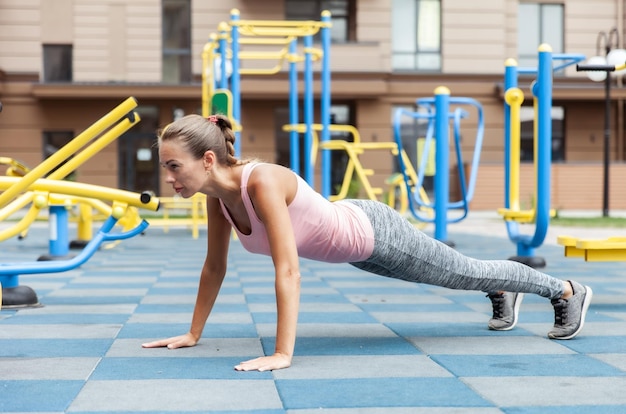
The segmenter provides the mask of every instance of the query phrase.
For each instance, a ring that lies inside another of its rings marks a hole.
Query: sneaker
[[[491,293],[486,296],[492,301],[493,315],[488,324],[488,328],[491,330],[505,331],[513,329],[517,323],[519,310],[523,297],[523,293],[503,292],[505,293]]]
[[[582,285],[573,281],[569,281],[573,289],[574,295],[568,299],[554,299],[551,301],[555,311],[555,321],[553,329],[548,334],[548,338],[564,340],[574,338],[582,329],[584,324],[586,313],[592,298],[593,293],[590,287]]]

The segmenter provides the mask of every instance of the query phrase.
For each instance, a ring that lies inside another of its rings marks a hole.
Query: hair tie
[[[207,118],[208,121],[216,125],[217,125],[218,121],[218,117],[216,115],[212,115]]]

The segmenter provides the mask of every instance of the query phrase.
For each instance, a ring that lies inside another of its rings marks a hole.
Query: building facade
[[[201,112],[202,51],[212,33],[216,33],[220,22],[229,20],[234,7],[245,20],[318,20],[322,10],[332,11],[331,50],[332,120],[356,126],[363,142],[392,141],[392,116],[398,108],[415,109],[416,98],[432,97],[437,86],[446,86],[453,96],[474,98],[485,108],[485,133],[472,210],[490,210],[504,206],[504,64],[511,57],[522,67],[536,65],[536,50],[541,43],[548,43],[555,54],[606,55],[609,49],[621,49],[624,35],[624,0],[473,0],[227,0],[223,1],[161,0],[0,0],[0,8],[0,140],[0,156],[15,158],[33,167],[131,95],[138,100],[142,121],[82,166],[75,175],[78,181],[137,191],[151,190],[165,197],[173,194],[164,180],[153,145],[157,130],[181,115]],[[594,82],[571,66],[554,74],[552,125],[552,206],[556,209],[601,209],[603,200],[603,173],[606,93],[603,82]],[[288,122],[288,72],[284,69],[271,76],[241,76],[241,155],[288,165],[289,151],[283,125]],[[620,184],[626,177],[624,119],[626,93],[619,75],[611,81],[608,197],[611,209],[626,209],[626,195]],[[526,92],[522,127],[520,197],[527,207],[532,206],[534,190],[531,77],[521,77],[519,86]],[[362,158],[363,165],[374,171],[371,181],[380,187],[395,169],[392,155],[366,152]],[[462,155],[469,163],[474,149],[476,120],[470,116],[463,124]],[[419,136],[420,125],[408,123],[403,130]],[[452,180],[458,176],[455,166],[451,171]]]

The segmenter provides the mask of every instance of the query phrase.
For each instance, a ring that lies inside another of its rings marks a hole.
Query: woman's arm
[[[144,348],[161,347],[166,346],[171,349],[196,345],[200,339],[207,320],[216,300],[226,272],[227,258],[231,227],[221,212],[218,199],[208,198],[207,203],[207,214],[208,222],[207,237],[208,241],[207,254],[201,273],[196,302],[193,314],[190,331],[186,334],[161,340],[143,344]]]
[[[275,268],[275,284],[277,308],[276,352],[271,356],[263,357],[243,362],[234,368],[242,371],[255,370],[264,371],[290,367],[295,345],[300,295],[300,279],[299,260],[296,243],[288,210],[288,205],[295,195],[297,184],[296,178],[291,171],[275,166],[263,166],[256,168],[248,184],[248,189],[256,214],[264,224],[268,235],[272,258]]]

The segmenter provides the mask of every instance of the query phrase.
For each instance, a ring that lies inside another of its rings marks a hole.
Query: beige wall
[[[200,105],[200,87],[194,85],[190,93],[179,86],[144,93],[141,84],[159,82],[161,78],[161,0],[1,0],[0,5],[0,99],[6,106],[0,117],[0,155],[13,156],[32,166],[41,161],[42,130],[70,129],[78,133],[132,93],[138,93],[139,104],[156,105],[160,108],[162,126],[171,120],[172,107],[182,107],[186,113],[195,112]],[[398,74],[391,71],[391,0],[357,0],[357,42],[333,45],[331,53],[333,102],[353,102],[357,125],[364,142],[391,141],[391,107],[400,104],[411,104],[419,97],[431,96],[437,86],[446,85],[453,95],[472,97],[483,105],[485,112],[485,130],[478,186],[472,208],[493,209],[502,206],[503,113],[501,93],[496,89],[502,78],[504,59],[516,56],[518,0],[442,0],[443,36],[443,74]],[[566,107],[566,164],[553,166],[554,208],[575,208],[597,204],[601,170],[604,108],[600,93],[595,99],[565,98],[554,103]],[[244,156],[273,161],[276,154],[275,135],[280,126],[275,124],[275,108],[287,105],[288,83],[283,73],[275,77],[248,77],[243,79],[243,109],[241,142]],[[565,52],[595,55],[597,33],[622,26],[624,11],[618,6],[622,0],[565,0]],[[242,19],[280,19],[284,16],[283,0],[231,0],[227,1],[192,1],[192,29],[193,71],[198,76],[201,71],[201,52],[210,34],[216,31],[220,21],[228,20],[231,8],[239,8]],[[42,43],[74,43],[74,76],[77,83],[113,83],[95,88],[97,96],[75,94],[66,98],[62,88],[53,94],[36,86],[42,63]],[[115,143],[78,172],[84,182],[115,186],[117,182],[116,148]],[[362,163],[376,171],[371,180],[374,185],[383,186],[392,169],[392,156],[384,153],[366,153]],[[476,121],[473,114],[463,124],[463,155],[467,163],[472,157]],[[619,191],[622,164],[615,162],[611,202],[614,208],[626,208]],[[601,90],[601,85],[593,85],[571,68],[565,81]],[[616,145],[614,137],[611,145],[612,159],[624,159],[623,146]],[[624,127],[617,122],[613,112],[612,132]],[[577,191],[584,181],[587,196],[581,198]],[[163,195],[172,195],[169,187],[162,183]],[[124,86],[112,93],[115,84]]]
[[[39,73],[41,68],[41,43],[74,43],[74,74],[76,81],[122,81],[159,82],[161,77],[161,0],[105,0],[97,2],[89,0],[4,0],[0,6],[0,59],[3,71]],[[505,59],[516,56],[517,30],[517,0],[448,0],[442,2],[442,36],[443,74],[497,74],[502,72]],[[333,71],[360,72],[390,72],[391,30],[391,0],[359,0],[357,8],[357,43],[334,46],[331,63]],[[192,2],[192,35],[193,73],[201,74],[201,56],[202,50],[211,33],[216,32],[219,22],[230,20],[230,9],[238,8],[242,19],[259,19],[278,20],[284,17],[284,5],[282,0],[255,1],[232,0],[221,2]],[[561,0],[565,5],[565,52],[595,55],[597,33],[621,26],[617,15],[619,2],[615,0]],[[585,77],[570,68],[567,76]]]

